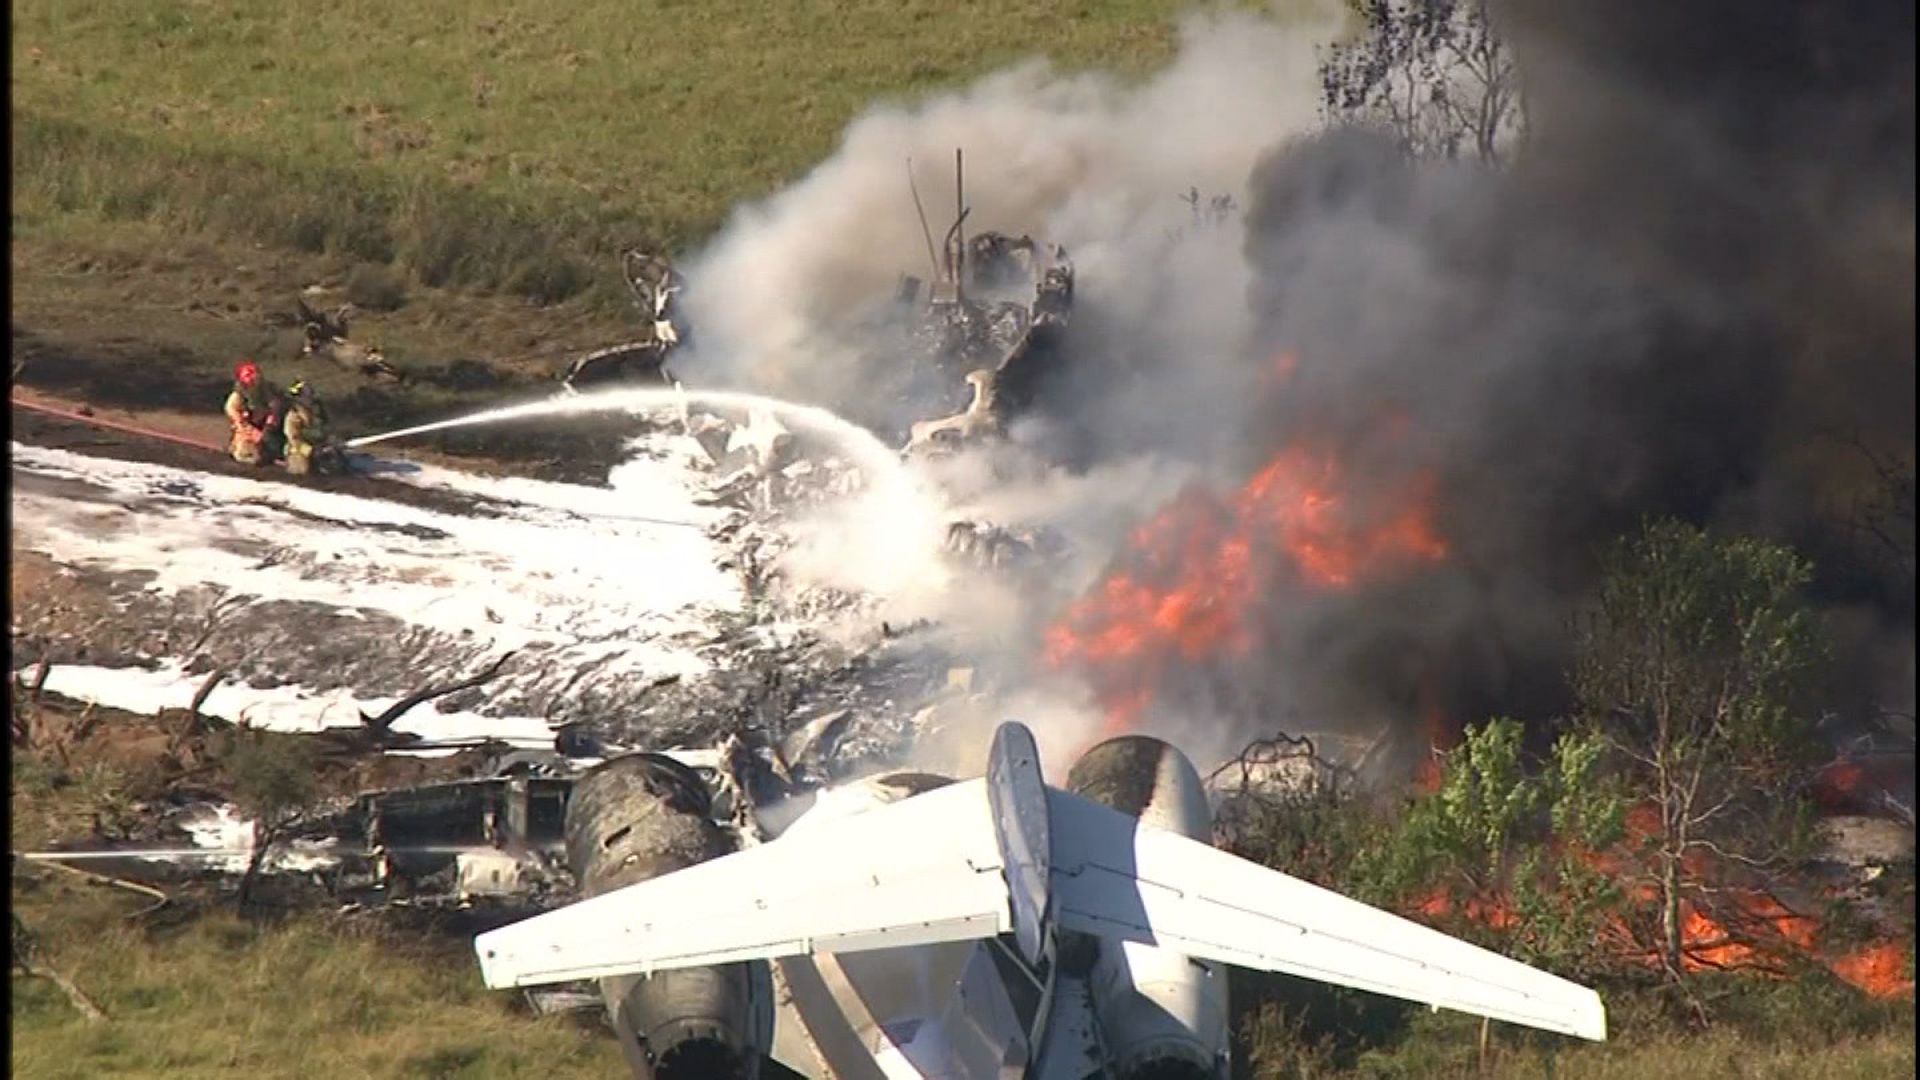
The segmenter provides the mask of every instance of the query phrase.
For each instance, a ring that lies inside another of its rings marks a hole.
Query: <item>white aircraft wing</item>
[[[791,832],[771,842],[620,889],[480,935],[474,942],[488,987],[503,988],[821,952],[848,952],[990,937],[1012,928],[1007,889],[983,779],[951,785],[837,821],[820,830]]]
[[[1139,824],[1136,819],[1081,797],[1048,788],[1047,809],[1051,831],[1051,896],[1056,924],[1062,928],[1164,948],[1198,958],[1294,975],[1595,1040],[1605,1040],[1605,1008],[1592,990],[1188,838]]]

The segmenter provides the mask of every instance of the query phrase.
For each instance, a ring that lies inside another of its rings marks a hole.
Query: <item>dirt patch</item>
[[[224,401],[224,388],[206,398],[214,403],[200,410],[122,402],[105,405],[82,389],[62,393],[15,387],[12,438],[21,442],[96,455],[278,481],[291,479],[279,471],[236,464],[221,451],[228,433],[218,406]],[[602,415],[524,420],[415,436],[380,451],[387,470],[404,469],[413,461],[469,471],[596,486],[605,485],[612,466],[626,457],[626,443],[642,431],[646,423],[626,415]],[[377,434],[461,414],[417,415],[405,400],[381,388],[363,387],[334,409],[336,427],[349,436],[361,431]],[[364,477],[310,477],[297,481],[310,486],[357,492]],[[106,426],[131,425],[200,444],[191,447]],[[374,490],[382,497],[421,505],[422,495],[393,492],[406,485],[386,484]],[[102,424],[39,412],[34,404],[69,413],[85,413]]]
[[[204,408],[207,402],[222,397],[225,384],[196,365],[191,352],[173,345],[113,336],[91,342],[86,348],[47,338],[15,324],[11,334],[12,357],[21,367],[22,377],[49,391],[80,394],[87,400],[110,405],[135,405],[147,409],[179,409]]]
[[[580,302],[537,308],[518,298],[449,289],[414,288],[393,311],[362,305],[353,320],[354,339],[377,345],[406,378],[404,386],[379,385],[320,360],[301,359],[296,300],[324,308],[352,299],[353,285],[385,271],[381,266],[333,256],[261,250],[253,245],[181,236],[150,226],[123,223],[56,238],[35,232],[14,238],[11,344],[15,391],[25,387],[67,402],[141,418],[180,420],[199,437],[224,442],[221,408],[236,357],[254,357],[274,382],[308,379],[320,389],[343,436],[371,434],[547,396],[574,357],[635,336],[637,315],[627,305]],[[619,417],[450,433],[407,443],[406,454],[460,459],[463,467],[595,483],[618,454],[624,432]]]
[[[7,570],[11,604],[13,668],[18,669],[48,659],[49,642],[83,642],[72,663],[95,663],[85,643],[94,638],[104,612],[113,610],[113,590],[108,576],[62,566],[39,552],[25,552],[13,547]],[[122,642],[134,647],[139,642]]]
[[[552,384],[573,357],[635,336],[638,316],[620,299],[535,308],[521,298],[454,289],[408,288],[403,298],[368,284],[393,278],[392,267],[333,255],[261,249],[252,244],[190,237],[149,225],[118,222],[59,236],[33,231],[13,239],[13,321],[15,359],[29,359],[24,378],[43,388],[89,386],[103,400],[132,400],[151,405],[167,402],[143,395],[210,379],[217,390],[236,355],[252,355],[276,378],[284,367],[304,376],[323,373],[301,370],[297,299],[321,307],[354,302],[353,337],[381,346],[390,360],[430,388],[462,384],[490,390],[495,384],[473,374],[478,364],[502,383]],[[351,384],[333,374],[340,394]]]

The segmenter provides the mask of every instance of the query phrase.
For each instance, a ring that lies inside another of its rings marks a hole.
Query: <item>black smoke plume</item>
[[[1877,570],[1849,519],[1877,482],[1871,460],[1912,462],[1914,434],[1913,11],[1911,4],[1514,4],[1498,13],[1516,51],[1528,97],[1530,136],[1507,169],[1408,159],[1386,135],[1342,129],[1280,146],[1255,167],[1247,241],[1259,358],[1279,348],[1298,356],[1297,374],[1246,418],[1246,465],[1301,434],[1332,441],[1378,485],[1414,469],[1439,471],[1439,527],[1456,551],[1446,570],[1322,611],[1307,625],[1276,611],[1274,647],[1298,656],[1287,675],[1296,693],[1302,670],[1332,675],[1308,706],[1338,711],[1344,696],[1438,694],[1442,709],[1471,716],[1495,707],[1539,714],[1559,707],[1564,617],[1588,585],[1598,546],[1652,514],[1785,539],[1815,556],[1840,645],[1834,687],[1855,690],[1842,711],[1913,707],[1911,572]],[[1382,437],[1397,416],[1411,417],[1416,437]]]

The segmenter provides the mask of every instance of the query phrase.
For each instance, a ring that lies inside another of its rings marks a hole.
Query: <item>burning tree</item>
[[[1687,922],[1713,906],[1721,875],[1733,868],[1764,875],[1782,868],[1806,839],[1807,792],[1816,759],[1813,729],[1794,708],[1794,698],[1820,653],[1812,615],[1799,596],[1812,568],[1789,549],[1753,538],[1720,538],[1681,522],[1650,524],[1610,553],[1597,601],[1576,629],[1579,644],[1572,677],[1583,730],[1602,740],[1624,766],[1624,778],[1646,802],[1645,840],[1634,858],[1659,907],[1659,958],[1676,978],[1686,969]]]

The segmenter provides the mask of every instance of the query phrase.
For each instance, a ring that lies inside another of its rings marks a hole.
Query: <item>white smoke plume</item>
[[[954,150],[964,149],[969,233],[993,229],[1065,245],[1079,270],[1083,304],[1131,311],[1131,327],[1172,343],[1201,330],[1206,340],[1229,341],[1247,324],[1246,284],[1236,228],[1174,254],[1169,235],[1188,219],[1180,198],[1191,189],[1244,201],[1246,180],[1261,150],[1316,123],[1318,97],[1314,48],[1335,26],[1327,16],[1284,21],[1239,13],[1186,19],[1176,60],[1138,85],[1101,73],[1060,74],[1040,58],[923,101],[878,106],[850,124],[836,153],[801,181],[762,202],[740,208],[719,238],[689,264],[686,312],[698,338],[682,366],[708,382],[743,383],[765,392],[832,405],[858,397],[859,321],[876,299],[890,296],[901,272],[927,277],[927,248],[907,179],[910,158],[936,246],[954,214]],[[1160,268],[1171,252],[1183,265]]]
[[[1185,200],[1190,193],[1248,204],[1248,180],[1263,151],[1319,127],[1318,49],[1342,28],[1338,4],[1286,15],[1194,14],[1181,21],[1178,53],[1163,70],[1136,82],[1097,72],[1063,74],[1038,57],[953,92],[875,107],[849,125],[836,152],[798,183],[736,213],[718,238],[688,263],[684,312],[694,333],[676,368],[706,384],[734,385],[855,414],[871,407],[870,365],[890,360],[870,318],[905,274],[936,278],[907,174],[911,168],[936,250],[955,215],[954,150],[965,152],[966,231],[995,230],[1064,246],[1077,271],[1074,365],[1066,380],[1098,382],[1098,424],[1127,431],[1098,437],[1101,454],[1068,468],[1036,462],[1074,456],[1061,435],[1032,418],[1015,427],[1012,450],[971,453],[917,469],[923,490],[943,493],[948,518],[1022,529],[1045,528],[1064,538],[1070,549],[1046,582],[1000,580],[955,568],[923,512],[896,514],[867,498],[807,522],[781,569],[795,583],[856,589],[881,599],[880,613],[895,626],[931,619],[955,655],[977,658],[997,670],[1004,694],[947,710],[916,756],[957,768],[1000,718],[1019,716],[1040,732],[1050,763],[1062,767],[1099,735],[1102,714],[1084,687],[1035,663],[1045,622],[1098,578],[1124,530],[1198,474],[1233,457],[1208,441],[1231,441],[1244,418],[1220,416],[1219,402],[1244,399],[1252,280],[1239,213],[1204,225]],[[910,402],[909,416],[933,416],[940,403]],[[1169,394],[1168,365],[1188,392]]]

